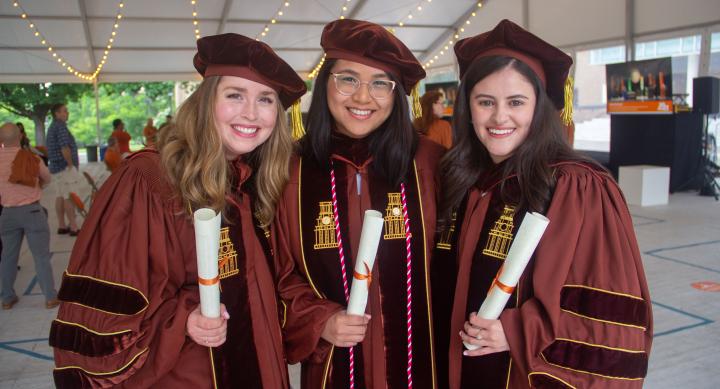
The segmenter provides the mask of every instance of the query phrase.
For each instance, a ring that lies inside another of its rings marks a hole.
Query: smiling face
[[[347,96],[340,93],[336,87],[334,76],[329,76],[327,82],[327,103],[336,125],[338,132],[352,138],[359,139],[366,137],[382,125],[392,112],[395,96],[393,91],[386,98],[378,99],[371,96],[368,87],[370,82],[377,80],[390,80],[388,74],[382,70],[355,62],[338,59],[330,71],[334,74],[343,74],[350,75],[358,79],[361,83],[358,89],[352,94]]]
[[[265,142],[271,135],[276,123],[278,112],[278,97],[276,92],[270,87],[244,78],[224,75],[218,84],[215,97],[215,105],[214,114],[215,126],[221,139],[227,159],[231,160],[250,152]]]
[[[537,98],[532,84],[522,75],[511,67],[506,67],[478,81],[472,89],[469,102],[472,121],[477,137],[487,150],[494,163],[499,163],[510,157],[528,136],[534,113]]]

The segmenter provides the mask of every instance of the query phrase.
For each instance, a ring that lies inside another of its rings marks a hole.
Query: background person
[[[58,234],[68,234],[72,236],[77,236],[78,230],[75,213],[75,207],[68,197],[70,192],[74,190],[78,180],[79,159],[77,145],[74,137],[67,127],[69,115],[67,107],[64,103],[57,103],[50,108],[53,119],[48,129],[46,142],[48,151],[48,165],[50,173],[53,174],[52,189],[56,195],[55,208],[58,221]]]
[[[416,119],[413,124],[416,130],[430,139],[448,149],[452,146],[452,129],[449,123],[442,118],[444,110],[444,95],[436,90],[426,92],[420,99],[420,103],[422,108],[422,116]]]
[[[0,282],[2,286],[2,309],[11,309],[19,300],[14,288],[18,269],[17,265],[23,236],[27,238],[28,246],[33,256],[37,279],[45,298],[47,309],[56,307],[59,303],[56,297],[49,249],[50,237],[47,214],[39,202],[42,195],[42,188],[50,182],[51,178],[50,172],[38,156],[21,147],[21,133],[18,127],[11,123],[5,123],[0,128],[0,183],[0,200],[2,204],[2,213],[0,217],[0,239],[2,243],[2,259],[0,263]]]
[[[121,154],[125,156],[125,155],[130,153],[130,148],[129,143],[131,139],[131,135],[125,130],[124,122],[118,118],[113,120],[112,124],[113,128],[111,135],[113,137],[117,140],[118,144]]]

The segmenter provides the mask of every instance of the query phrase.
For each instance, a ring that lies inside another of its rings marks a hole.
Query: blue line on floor
[[[639,218],[649,220],[649,222],[637,223],[638,224],[633,223],[633,226],[635,227],[639,226],[643,226],[661,223],[665,222],[666,220],[649,217],[639,215],[631,214],[632,219],[633,217],[633,222],[635,221],[635,218]]]
[[[47,342],[49,338],[38,338],[36,339],[29,339],[14,341],[0,342],[0,349],[4,349],[10,351],[16,352],[22,354],[35,358],[43,360],[52,361],[54,358],[51,356],[47,356],[36,352],[15,347],[9,345],[15,344],[30,343],[41,342],[39,341]]]
[[[37,275],[35,275],[30,282],[23,295],[31,295],[32,290],[35,286],[37,282]],[[52,260],[53,256],[56,253],[54,252],[50,252],[50,260]]]
[[[713,241],[709,241],[671,247],[650,250],[643,253],[657,258],[686,265],[689,266],[716,273],[720,273],[720,270],[699,265],[689,262],[669,257],[658,255],[659,252],[680,249],[695,247],[712,244],[720,243],[720,240]]]
[[[691,317],[691,318],[699,320],[700,322],[693,324],[679,327],[668,330],[658,333],[653,334],[654,339],[655,338],[666,335],[677,333],[686,330],[702,326],[709,324],[714,323],[714,321],[679,309],[674,307],[653,301],[652,304],[685,316]]]

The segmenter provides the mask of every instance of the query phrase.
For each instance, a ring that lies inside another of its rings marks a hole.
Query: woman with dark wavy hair
[[[278,209],[274,233],[276,255],[280,266],[279,288],[287,306],[284,331],[287,357],[290,362],[302,361],[302,388],[359,388],[404,387],[429,388],[435,385],[427,267],[435,226],[434,168],[442,153],[442,147],[419,137],[410,123],[407,94],[426,73],[407,47],[383,27],[372,23],[345,19],[332,22],[324,28],[321,44],[328,56],[316,79],[307,124],[307,133],[301,142],[301,154],[291,162],[290,181]],[[371,279],[366,316],[356,316],[345,313],[358,248],[364,210],[376,209],[385,215],[384,229]],[[294,282],[292,268],[299,269],[303,280],[313,287],[316,296],[295,296],[287,285]]]
[[[460,65],[461,87],[455,108],[454,125],[456,144],[443,159],[441,170],[443,192],[438,215],[444,228],[433,261],[433,295],[439,301],[453,300],[452,306],[435,309],[439,370],[450,369],[441,386],[455,388],[558,387],[640,387],[645,376],[652,337],[652,316],[647,285],[629,211],[617,184],[605,170],[574,152],[563,139],[564,128],[557,110],[563,107],[565,83],[572,60],[566,54],[505,19],[491,31],[459,41],[454,48]],[[525,212],[540,212],[551,222],[516,288],[498,284],[497,278]],[[476,313],[494,284],[512,295],[498,320],[482,319]],[[463,352],[463,342],[478,347]]]

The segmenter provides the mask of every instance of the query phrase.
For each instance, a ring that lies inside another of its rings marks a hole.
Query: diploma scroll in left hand
[[[347,313],[354,315],[363,315],[366,308],[371,277],[371,273],[373,268],[384,223],[383,217],[380,212],[373,210],[367,210],[364,215],[363,224],[353,278],[352,285],[348,302]]]
[[[216,318],[220,316],[220,288],[218,272],[218,262],[219,244],[221,221],[221,213],[216,214],[214,210],[207,208],[201,208],[194,212],[193,216],[195,233],[200,301],[201,312],[203,316],[211,318]]]

